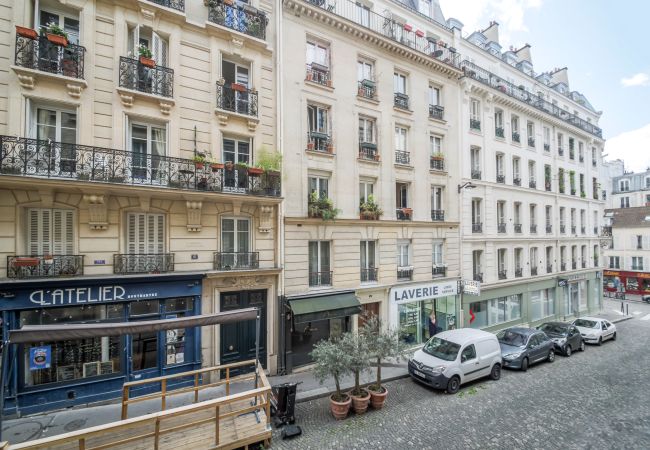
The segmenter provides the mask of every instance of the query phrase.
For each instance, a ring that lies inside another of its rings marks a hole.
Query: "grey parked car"
[[[505,329],[496,334],[500,344],[503,361],[503,367],[518,369],[526,371],[530,365],[540,361],[546,360],[552,363],[555,359],[555,355],[554,344],[544,332],[529,328],[514,327]]]
[[[538,330],[542,331],[554,342],[556,351],[560,352],[567,356],[571,356],[572,352],[577,350],[584,351],[585,349],[585,342],[579,330],[572,324],[560,322],[548,322],[538,326]]]

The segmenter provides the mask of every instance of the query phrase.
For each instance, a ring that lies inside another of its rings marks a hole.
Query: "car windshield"
[[[507,345],[519,347],[524,346],[526,342],[526,336],[516,332],[509,330],[503,330],[497,334],[499,342]]]
[[[596,321],[583,319],[577,319],[574,323],[575,326],[587,328],[598,328],[598,324]]]
[[[548,334],[565,335],[566,335],[568,330],[566,326],[557,324],[548,323],[541,326],[540,330]]]
[[[456,358],[460,349],[460,345],[451,342],[446,340],[435,337],[433,337],[423,346],[423,351],[437,358],[447,361],[454,361]]]

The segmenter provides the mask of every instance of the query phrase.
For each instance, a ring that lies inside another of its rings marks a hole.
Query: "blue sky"
[[[439,0],[445,17],[455,17],[465,24],[464,34],[486,27],[490,20],[499,21],[501,44],[504,48],[530,43],[535,72],[547,71],[555,67],[568,67],[570,87],[583,93],[596,109],[603,112],[599,123],[607,140],[606,149],[607,159],[622,158],[629,170],[640,171],[650,166],[650,67],[650,45],[643,39],[650,15],[650,0],[621,0],[614,2],[603,0]]]

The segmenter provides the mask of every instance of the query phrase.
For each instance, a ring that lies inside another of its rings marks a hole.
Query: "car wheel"
[[[528,370],[529,363],[528,358],[524,358],[522,361],[521,365],[521,369],[524,373],[525,372]]]
[[[580,345],[580,351],[584,352],[586,348],[585,341],[583,340],[581,340]]]
[[[613,340],[615,341],[617,337],[617,335],[615,331],[612,337],[612,341]]]
[[[572,353],[572,349],[571,345],[566,345],[564,352],[567,357],[570,357]]]
[[[602,338],[603,337],[599,337],[597,344],[599,346],[601,346],[603,341]]]
[[[490,375],[490,378],[493,380],[499,380],[501,376],[501,365],[499,364],[495,364],[492,368]]]
[[[458,391],[460,387],[460,379],[458,376],[454,376],[449,380],[446,391],[449,394],[456,394]]]
[[[550,350],[547,359],[547,361],[550,363],[554,362],[555,358],[555,354],[554,350]]]

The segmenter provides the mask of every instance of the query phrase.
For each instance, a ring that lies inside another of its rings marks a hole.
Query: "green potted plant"
[[[341,420],[347,417],[351,403],[351,397],[347,394],[341,392],[340,382],[340,378],[350,372],[351,356],[341,349],[340,341],[330,339],[321,341],[315,345],[313,350],[310,354],[315,364],[313,372],[315,377],[322,384],[328,378],[333,378],[335,382],[336,391],[330,395],[330,409],[335,419]]]
[[[151,68],[155,67],[155,62],[152,57],[152,53],[150,49],[145,45],[142,44],[138,46],[139,60],[140,64]]]
[[[367,198],[365,202],[360,202],[360,219],[365,220],[378,220],[383,213],[383,212],[376,202],[374,197],[371,193]]]
[[[432,160],[439,161],[443,161],[444,159],[444,155],[442,152],[438,151],[436,153],[435,151],[431,157]]]
[[[344,333],[340,341],[340,345],[343,352],[347,354],[350,358],[349,368],[354,377],[354,387],[349,393],[352,400],[352,406],[356,414],[362,414],[366,412],[371,398],[369,391],[360,387],[360,373],[370,370],[370,354],[368,350],[368,343],[365,335],[349,333]]]
[[[193,156],[192,160],[194,161],[196,169],[202,170],[205,166],[206,160],[205,156],[200,154],[196,154],[198,155]]]
[[[327,197],[319,197],[317,192],[313,192],[309,195],[308,202],[308,216],[312,218],[321,218],[326,221],[335,219],[340,212],[339,209],[334,208],[333,201]]]
[[[277,151],[271,151],[264,147],[263,147],[257,152],[256,163],[256,167],[263,169],[266,174],[271,175],[279,175],[281,168],[282,158],[282,154]]]
[[[382,385],[381,376],[381,361],[387,358],[394,358],[398,361],[402,359],[406,350],[406,346],[400,338],[400,333],[399,329],[389,328],[384,329],[381,319],[375,314],[364,316],[365,321],[359,332],[365,339],[367,343],[367,349],[370,355],[375,359],[376,365],[376,382],[368,387],[371,397],[371,403],[374,409],[381,409],[385,402],[388,392],[385,386]]]
[[[53,44],[59,46],[66,47],[68,44],[68,36],[66,32],[56,23],[53,22],[47,25],[46,31],[47,39]]]

